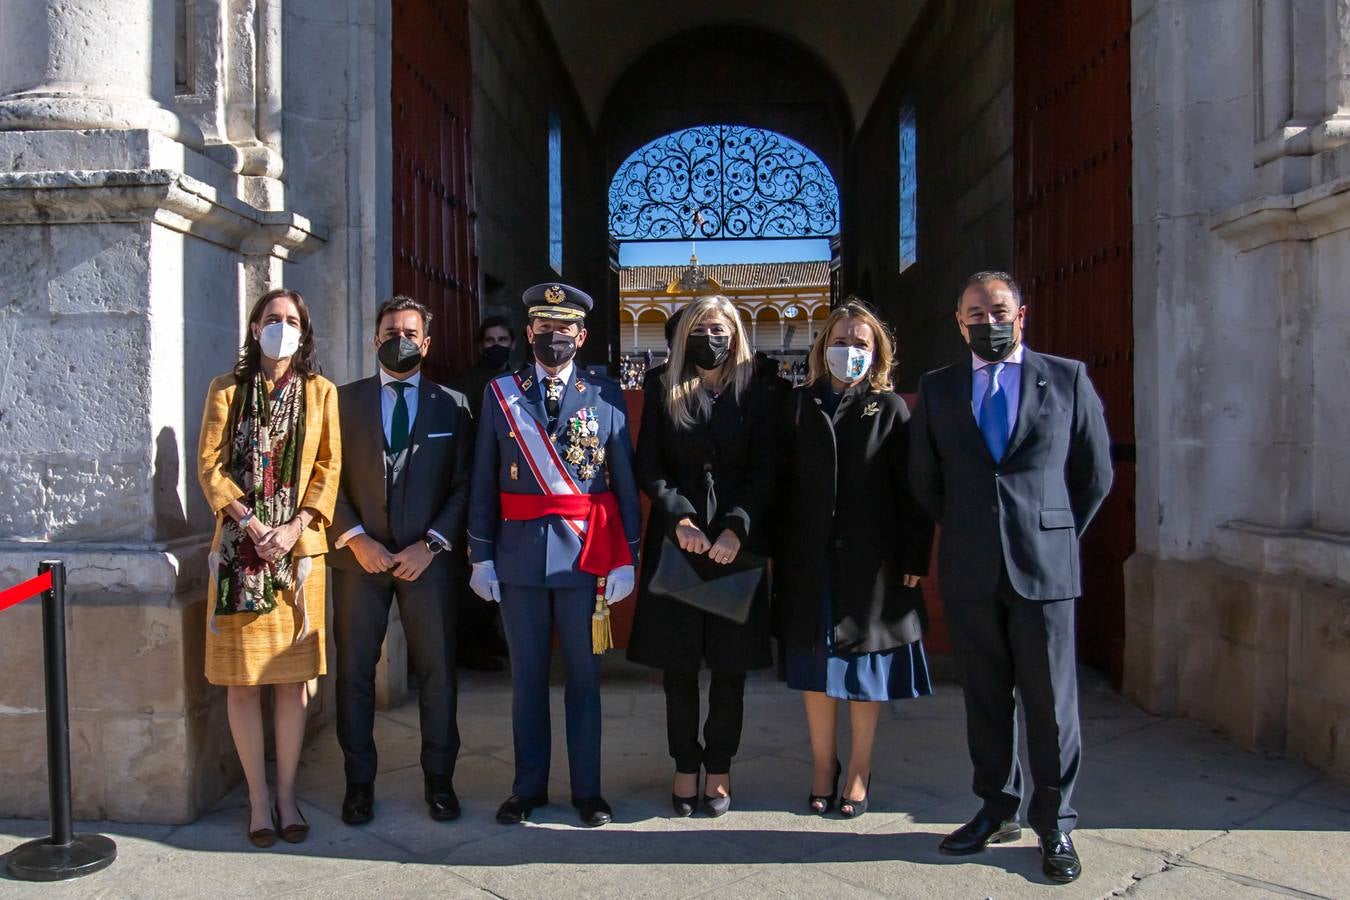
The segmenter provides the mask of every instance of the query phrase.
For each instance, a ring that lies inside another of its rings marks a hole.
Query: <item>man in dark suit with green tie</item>
[[[373,346],[379,362],[378,374],[338,388],[343,469],[332,529],[333,548],[327,559],[333,570],[334,633],[337,653],[337,735],[344,754],[347,783],[341,818],[350,825],[373,819],[377,755],[374,740],[374,679],[393,601],[398,603],[412,666],[418,677],[425,797],[432,819],[455,819],[461,810],[451,782],[460,744],[456,720],[454,567],[462,564],[462,553],[453,552],[464,538],[474,424],[465,396],[424,378],[420,365],[431,343],[427,330],[432,314],[415,299],[398,295],[380,306]]]

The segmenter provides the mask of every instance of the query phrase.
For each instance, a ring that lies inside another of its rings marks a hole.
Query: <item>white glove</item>
[[[605,598],[607,605],[612,605],[626,598],[634,590],[635,576],[635,570],[633,565],[625,565],[610,572],[606,579],[605,592]]]
[[[472,591],[484,600],[497,603],[501,602],[500,586],[493,561],[473,563],[469,585]]]

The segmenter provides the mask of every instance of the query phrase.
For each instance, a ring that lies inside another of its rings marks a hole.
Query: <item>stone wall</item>
[[[1344,312],[1344,277],[1350,262],[1350,214],[1347,85],[1350,25],[1329,15],[1333,5],[1270,1],[1254,4],[1135,0],[1132,37],[1136,430],[1138,451],[1138,554],[1131,560],[1127,585],[1126,691],[1154,712],[1192,714],[1214,722],[1250,746],[1291,752],[1342,772],[1350,772],[1350,692],[1345,675],[1350,568],[1341,562],[1350,522],[1345,513],[1349,400],[1344,390],[1350,323]],[[1196,52],[1217,34],[1225,34],[1226,53]]]
[[[22,3],[0,32],[0,250],[9,262],[0,273],[0,489],[0,585],[31,577],[40,558],[67,562],[72,749],[77,817],[166,822],[191,821],[238,777],[220,690],[203,681],[205,553],[213,522],[196,482],[196,443],[206,384],[233,364],[248,306],[265,289],[286,283],[310,299],[326,373],[339,382],[366,362],[350,350],[354,325],[389,288],[388,227],[388,124],[388,8],[376,0],[292,0],[283,12],[278,0],[201,0],[186,6],[158,0],[121,0],[114,16],[100,0]],[[33,601],[6,612],[0,641],[0,815],[44,815],[46,800],[39,606]],[[187,41],[174,50],[176,10],[195,11]]]
[[[603,174],[592,131],[540,10],[533,0],[470,0],[470,31],[473,78],[473,143],[475,188],[479,199],[478,246],[483,282],[482,315],[505,314],[522,329],[524,322],[521,292],[534,283],[560,278],[591,293],[602,304],[609,293]],[[548,131],[550,115],[557,116],[562,132],[563,261],[561,274],[552,270],[549,259]],[[609,311],[602,307],[588,324],[590,336],[581,357],[589,363],[604,360],[609,317],[617,321],[617,294]],[[524,361],[523,347],[518,345],[515,359]]]
[[[846,197],[843,264],[846,287],[879,306],[895,330],[899,346],[898,382],[902,390],[913,390],[921,373],[959,358],[963,346],[952,316],[961,279],[977,269],[1012,268],[1013,173],[1012,0],[934,0],[922,13],[859,130],[850,158]],[[899,122],[904,108],[911,108],[916,116],[918,245],[916,262],[901,272],[899,252]]]

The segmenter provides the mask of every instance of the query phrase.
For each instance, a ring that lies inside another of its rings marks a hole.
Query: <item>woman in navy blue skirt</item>
[[[885,326],[866,305],[852,298],[833,311],[810,351],[808,382],[795,390],[787,409],[794,438],[782,465],[788,526],[775,551],[776,628],[785,652],[781,661],[788,686],[803,692],[815,768],[808,810],[821,815],[838,806],[842,816],[858,816],[867,810],[874,738],[882,703],[932,693],[921,639],[927,621],[918,579],[927,571],[933,528],[907,487],[908,409],[890,383],[895,345]],[[841,797],[836,732],[839,701],[847,701],[852,732],[852,752]]]

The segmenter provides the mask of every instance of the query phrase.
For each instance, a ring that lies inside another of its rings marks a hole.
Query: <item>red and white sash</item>
[[[500,377],[491,381],[491,386],[520,451],[543,492],[549,495],[579,495],[583,493],[569,474],[553,443],[543,431],[534,417],[520,408],[524,400],[519,377],[513,374],[508,377]],[[562,519],[579,538],[585,535],[586,519]]]

